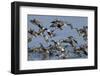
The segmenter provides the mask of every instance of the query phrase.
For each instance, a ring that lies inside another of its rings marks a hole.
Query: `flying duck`
[[[59,20],[56,20],[51,22],[53,24],[49,27],[56,27],[60,29],[61,30],[62,30],[62,26],[64,26],[64,22]]]
[[[41,27],[40,21],[36,19],[32,19],[34,20],[30,20],[31,23],[37,25],[41,30],[43,27],[42,25]]]

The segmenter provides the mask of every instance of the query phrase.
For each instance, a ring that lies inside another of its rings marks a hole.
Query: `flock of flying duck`
[[[50,43],[51,42],[53,43],[47,46],[49,47],[45,48],[41,42],[40,45],[40,46],[35,48],[29,49],[31,48],[28,48],[29,52],[37,52],[42,54],[43,56],[42,60],[45,60],[49,58],[49,56],[55,55],[54,54],[54,52],[56,52],[55,56],[57,56],[59,60],[60,59],[66,59],[67,57],[66,50],[68,49],[64,49],[66,48],[61,45],[66,44],[68,44],[73,48],[74,52],[75,53],[81,57],[80,53],[83,52],[85,56],[86,54],[86,56],[88,55],[87,50],[88,47],[87,44],[84,44],[79,47],[77,47],[78,42],[77,41],[73,36],[68,36],[70,37],[66,37],[66,39],[57,41],[55,40],[51,40]],[[49,28],[46,28],[40,24],[42,23],[37,19],[34,19],[29,21],[34,25],[36,25],[39,29],[38,31],[32,30],[34,29],[29,29],[28,32],[29,36],[28,34],[28,43],[32,41],[33,37],[42,36],[43,36],[44,40],[48,43],[49,43],[49,37],[50,38],[54,37],[56,36],[55,31],[56,29],[63,30],[63,26],[68,26],[72,29],[71,30],[75,29],[79,35],[80,37],[81,35],[86,42],[87,40],[87,34],[88,28],[87,26],[83,26],[83,27],[79,29],[77,28],[73,28],[73,25],[67,22],[62,21],[57,19],[51,22],[51,24]],[[53,28],[53,30],[49,29],[52,28]],[[48,34],[45,34],[46,33]]]

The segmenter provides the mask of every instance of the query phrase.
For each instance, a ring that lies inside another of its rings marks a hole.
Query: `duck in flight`
[[[76,30],[78,32],[79,36],[82,36],[86,42],[87,38],[88,32],[87,34],[88,30],[87,31],[88,27],[87,26],[83,26],[83,28],[78,29],[77,27]]]
[[[27,31],[29,32],[28,33],[31,35],[32,35],[36,37],[37,36],[37,32],[31,29]]]
[[[49,42],[49,38],[48,35],[43,35],[44,40],[47,42]]]
[[[87,45],[85,44],[86,45],[82,45],[78,48],[74,47],[74,51],[80,55],[81,50],[87,57],[88,54],[86,50],[87,49]]]
[[[67,43],[68,43],[73,47],[77,46],[75,45],[79,43],[72,37],[74,36],[70,36],[68,37],[64,40],[62,40],[62,42]]]
[[[30,20],[31,23],[36,25],[41,29],[43,29],[43,26],[42,26],[40,21],[38,19],[37,19]]]
[[[64,23],[72,29],[74,29],[72,24],[67,22]]]
[[[52,37],[56,36],[56,34],[54,34],[54,30],[51,30],[46,28],[46,31],[49,36]]]
[[[53,24],[49,27],[56,27],[60,29],[60,30],[64,30],[62,28],[63,25],[64,27],[64,22],[60,20],[55,20],[51,22]]]
[[[48,59],[49,55],[49,49],[44,47],[43,44],[40,43],[40,48],[41,46],[43,56],[42,60],[44,60]]]

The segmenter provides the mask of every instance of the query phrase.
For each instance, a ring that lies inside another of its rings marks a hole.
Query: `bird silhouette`
[[[55,46],[59,46],[60,44],[61,43],[54,41],[56,40],[51,40],[51,42],[53,42]]]
[[[46,28],[41,28],[43,29],[39,29],[39,32],[38,30],[37,35],[43,35],[46,30]]]
[[[32,35],[36,37],[37,36],[37,32],[31,29],[27,31],[29,32],[28,33],[31,35]]]
[[[67,24],[67,26],[68,26],[72,29],[74,29],[72,25],[73,24]]]
[[[36,33],[31,29],[29,30],[28,31],[28,42],[31,42],[34,35],[36,38]]]
[[[67,22],[68,21],[64,21],[66,22],[64,23],[72,29],[74,29],[72,24]]]
[[[67,54],[66,56],[65,52],[63,52],[59,55],[57,56],[61,59],[66,59],[67,58]]]
[[[46,29],[47,34],[51,37],[57,36],[56,35],[55,33],[54,35],[54,30]]]
[[[65,51],[64,47],[62,47],[60,42],[56,42],[55,40],[51,40],[52,43],[53,41],[55,49],[59,51],[64,52]]]
[[[88,54],[85,49],[84,47],[80,47],[80,51],[81,49],[85,55],[89,55]]]
[[[72,37],[74,36],[70,36],[65,39],[61,41],[63,42],[66,43],[68,43],[73,47],[77,46],[75,45],[79,43]]]
[[[44,60],[47,59],[49,55],[49,51],[47,47],[46,49],[43,45],[43,44],[40,43],[40,46],[43,52],[42,51],[43,57],[42,59]]]
[[[47,35],[43,35],[44,40],[47,42],[49,42],[49,37]]]
[[[81,53],[79,52],[83,52],[87,57],[88,54],[86,50],[87,49],[87,45],[85,44],[86,45],[82,45],[79,47],[78,48],[74,47],[74,51],[79,54]]]
[[[31,22],[31,23],[36,25],[41,29],[44,27],[42,26],[40,21],[38,19],[34,19],[29,21]]]
[[[32,40],[32,38],[28,38],[28,42],[31,42]]]
[[[87,26],[83,26],[83,28],[77,29],[79,28],[75,28],[79,35],[80,36],[82,36],[86,42],[88,34],[87,31],[88,33],[87,29],[88,27]]]
[[[53,24],[49,27],[56,27],[60,29],[61,30],[62,30],[62,26],[64,26],[64,22],[60,20],[56,20],[51,22]]]

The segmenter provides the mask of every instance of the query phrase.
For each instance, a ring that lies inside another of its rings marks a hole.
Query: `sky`
[[[45,15],[36,15],[32,14],[34,15],[31,14],[30,16],[30,14],[26,17],[28,17],[27,20],[28,18],[27,24],[28,22],[28,29],[30,29],[30,28],[35,30],[36,31],[39,29],[29,21],[35,19],[33,18],[40,20],[40,21],[43,27],[44,25],[45,28],[49,28],[49,26],[50,26],[52,21],[56,19],[63,20],[61,21],[67,22],[72,24],[74,28],[82,28],[83,26],[87,26],[88,24],[88,17],[84,17],[74,16],[59,16]],[[64,30],[59,30],[58,28],[55,32],[57,36],[52,38],[52,39],[56,40],[60,40],[65,38],[69,36],[73,36],[78,42],[78,45],[80,45],[84,43],[85,42],[82,37],[79,36],[75,29],[71,30],[72,29],[68,26],[64,26],[63,29]],[[39,36],[37,37],[33,37],[32,42],[28,43],[28,47],[32,48],[35,47],[39,46],[39,43],[41,43],[46,47],[47,47],[47,43],[44,41],[43,37]]]

